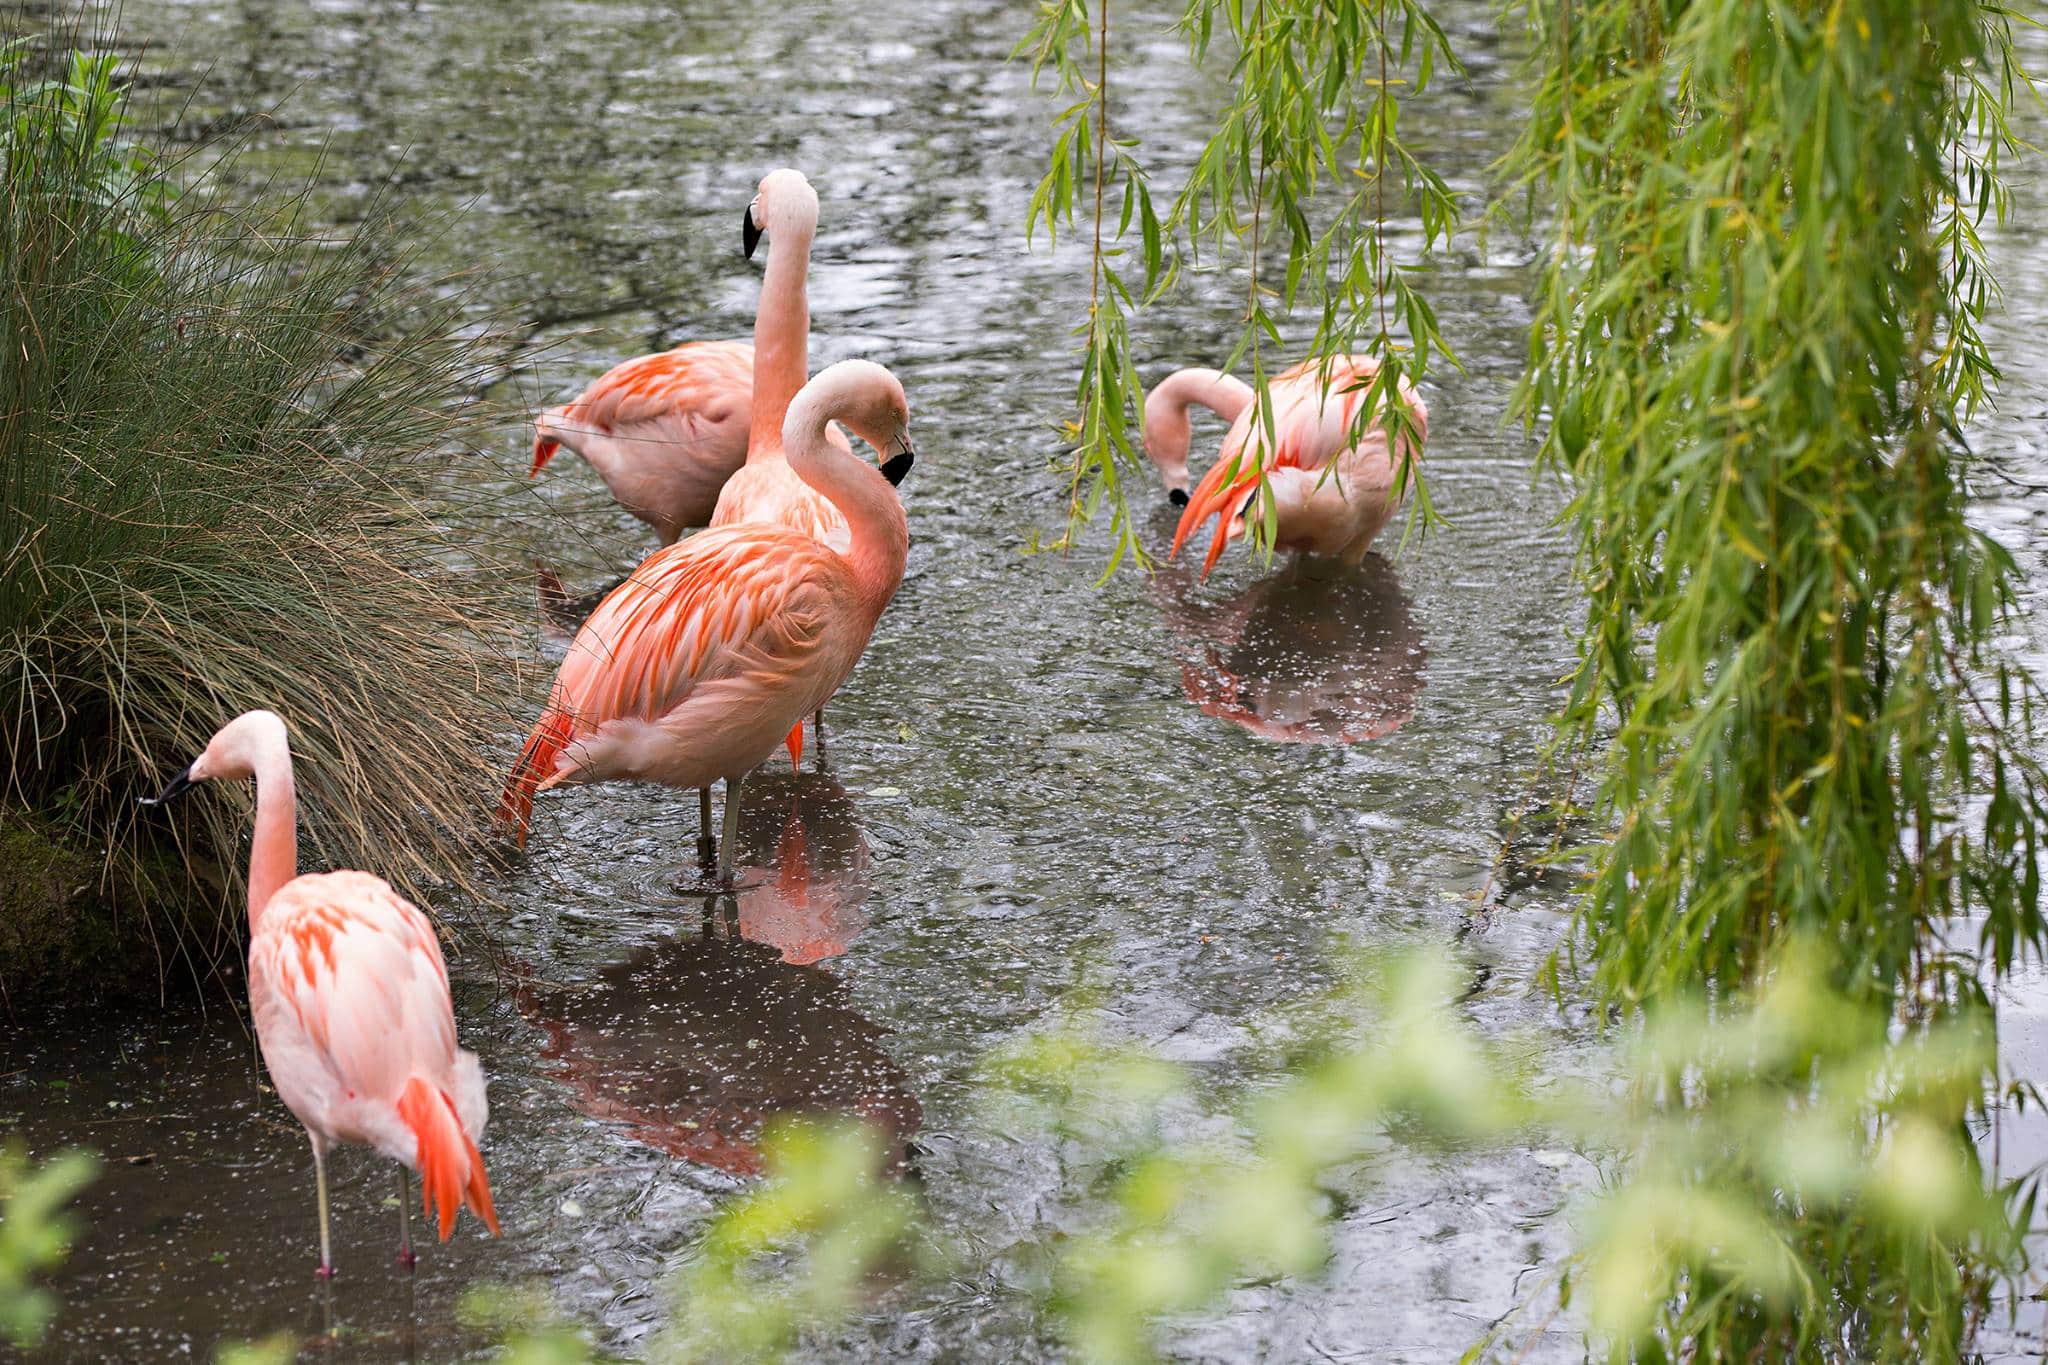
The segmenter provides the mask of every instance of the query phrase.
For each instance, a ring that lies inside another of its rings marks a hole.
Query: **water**
[[[1513,251],[1453,250],[1428,286],[1466,369],[1432,376],[1429,478],[1453,526],[1339,584],[1296,580],[1232,554],[1210,582],[1125,575],[1091,588],[1107,545],[1099,532],[1067,558],[1021,552],[1063,509],[1058,460],[1088,282],[1073,249],[1027,251],[1021,228],[1045,142],[1045,107],[1009,54],[1027,18],[1017,5],[959,0],[889,8],[555,0],[127,2],[122,24],[172,90],[194,93],[176,137],[252,117],[272,163],[322,165],[321,212],[345,222],[395,159],[407,203],[461,215],[426,262],[492,265],[486,299],[539,301],[518,318],[551,347],[509,384],[528,407],[560,401],[618,358],[689,339],[745,335],[759,278],[739,257],[739,213],[772,165],[805,168],[825,206],[812,270],[813,367],[858,354],[889,364],[908,388],[921,460],[903,488],[914,538],[905,584],[828,721],[829,774],[758,781],[742,842],[759,884],[724,914],[670,889],[695,836],[695,802],[658,791],[603,787],[544,801],[530,856],[494,884],[502,964],[475,950],[455,964],[457,1019],[493,1081],[487,1152],[506,1236],[429,1245],[411,1281],[391,1266],[395,1189],[389,1165],[352,1151],[334,1162],[338,1280],[330,1309],[313,1287],[312,1183],[303,1135],[264,1085],[252,1040],[232,1012],[153,1011],[10,1041],[0,1108],[36,1148],[88,1142],[111,1162],[84,1205],[93,1228],[65,1271],[52,1359],[209,1354],[220,1340],[339,1325],[333,1358],[458,1357],[484,1344],[455,1324],[454,1301],[471,1284],[539,1282],[610,1349],[632,1354],[667,1314],[664,1274],[752,1166],[764,1117],[828,1105],[876,1119],[964,1267],[938,1286],[900,1289],[808,1349],[816,1359],[1015,1359],[1052,1349],[1033,1297],[1044,1258],[1076,1224],[1093,1153],[992,1121],[975,1096],[979,1060],[1046,1025],[1063,996],[1089,985],[1103,1030],[1189,1064],[1216,1093],[1272,1075],[1259,1020],[1330,980],[1337,945],[1458,941],[1473,967],[1468,1016],[1569,1068],[1588,1045],[1529,985],[1560,924],[1569,884],[1526,871],[1489,879],[1504,829],[1526,800],[1578,611],[1553,488],[1530,481],[1526,442],[1501,424],[1528,320]],[[1445,1361],[1526,1297],[1538,1305],[1505,1339],[1535,1361],[1580,1358],[1568,1318],[1544,1326],[1543,1286],[1571,1241],[1563,1211],[1592,1168],[1575,1154],[1527,1150],[1446,1156],[1395,1147],[1330,1181],[1341,1210],[1327,1276],[1246,1287],[1168,1337],[1180,1359]],[[1486,7],[1447,8],[1472,77],[1404,110],[1404,135],[1469,192],[1513,135],[1517,109]],[[1192,157],[1218,78],[1188,74],[1162,9],[1119,10],[1117,101],[1168,186]],[[609,582],[649,546],[577,460],[558,461],[501,535],[560,564],[574,591]],[[1218,361],[1235,331],[1237,276],[1202,276],[1138,324],[1141,373]],[[2007,425],[2046,484],[2048,457],[2032,434],[2048,382],[2018,363]],[[477,476],[522,491],[528,434],[513,427],[477,459]],[[2048,310],[2048,277],[2017,278],[2026,310]],[[2018,543],[2044,504],[2017,494]],[[2014,358],[2039,353],[2039,328],[2016,330]],[[1172,522],[1162,498],[1146,529],[1161,544]]]

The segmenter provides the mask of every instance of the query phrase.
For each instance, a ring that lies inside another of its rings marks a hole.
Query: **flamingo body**
[[[575,400],[543,412],[536,420],[533,474],[539,474],[559,448],[567,447],[589,462],[622,507],[657,530],[664,544],[674,542],[684,530],[708,524],[724,484],[746,460],[752,398],[755,347],[740,341],[697,342],[625,361],[591,383]]]
[[[1217,460],[1196,486],[1181,515],[1173,544],[1174,553],[1210,517],[1218,518],[1201,570],[1207,575],[1228,542],[1244,535],[1244,517],[1265,514],[1253,505],[1263,480],[1271,495],[1276,549],[1358,563],[1401,501],[1399,459],[1377,419],[1353,440],[1360,407],[1369,400],[1380,368],[1372,357],[1347,355],[1306,361],[1273,378],[1269,386],[1274,431],[1269,442],[1256,404],[1246,403],[1234,418]],[[1427,433],[1428,410],[1416,390],[1404,381],[1398,391],[1415,432],[1412,442],[1404,436],[1398,456],[1418,459]]]
[[[625,779],[696,788],[745,774],[758,764],[851,673],[873,624],[868,602],[844,557],[806,534],[777,526],[746,524],[710,529],[652,555],[585,621],[559,668],[549,705],[519,762],[529,793],[564,783]],[[525,812],[515,796],[512,813],[524,828]]]
[[[380,878],[358,871],[297,876],[272,896],[250,941],[248,985],[260,1050],[279,1096],[319,1144],[361,1143],[421,1174],[423,1202],[445,1241],[463,1205],[498,1230],[485,1170],[475,1142],[487,1120],[484,1079],[476,1055],[457,1046],[446,964],[428,919]]]

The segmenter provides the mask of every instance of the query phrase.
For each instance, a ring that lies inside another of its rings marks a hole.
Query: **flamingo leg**
[[[717,857],[717,844],[711,832],[712,822],[712,797],[709,785],[699,788],[700,806],[700,832],[697,843],[697,854],[700,866],[708,869]]]
[[[401,1227],[401,1237],[397,1259],[409,1274],[414,1271],[418,1259],[417,1254],[411,1249],[409,1230],[409,1203],[410,1199],[409,1174],[405,1166],[401,1163],[398,1167],[399,1191],[399,1207]]]
[[[329,1281],[335,1273],[331,1255],[329,1207],[327,1175],[325,1170],[323,1143],[314,1135],[312,1142],[316,1173],[316,1183],[321,1249],[321,1258],[315,1277]]]
[[[717,873],[720,886],[730,888],[733,882],[732,857],[737,844],[741,795],[743,780],[739,775],[726,778],[723,838],[718,851]]]
[[[821,705],[814,714],[813,721],[816,744],[816,770],[822,772],[825,764],[825,736],[823,726],[823,709]]]

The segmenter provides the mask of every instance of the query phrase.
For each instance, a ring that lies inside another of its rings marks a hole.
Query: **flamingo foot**
[[[333,1265],[324,1262],[315,1269],[315,1279],[323,1282],[333,1281],[337,1273]]]

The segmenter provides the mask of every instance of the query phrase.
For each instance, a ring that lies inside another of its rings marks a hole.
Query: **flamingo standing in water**
[[[903,509],[878,470],[827,440],[827,424],[838,419],[887,457],[910,455],[907,404],[900,384],[881,366],[858,360],[834,364],[808,383],[788,407],[782,447],[795,474],[830,500],[849,525],[849,547],[844,554],[785,526],[746,522],[711,529],[654,553],[584,622],[555,677],[549,703],[511,772],[499,810],[524,843],[536,791],[563,783],[631,779],[700,790],[725,779],[724,837],[717,850],[717,876],[729,885],[744,777],[840,686],[853,669],[902,577],[909,542]]]
[[[430,921],[380,878],[356,871],[296,874],[295,793],[286,726],[275,713],[255,709],[222,726],[199,756],[150,805],[166,803],[208,778],[256,780],[255,835],[247,877],[251,933],[247,986],[260,1049],[278,1095],[308,1131],[315,1163],[323,1279],[333,1276],[325,1155],[338,1141],[368,1145],[400,1164],[400,1263],[412,1268],[407,1170],[421,1172],[424,1209],[446,1241],[462,1204],[499,1233],[483,1161],[476,1145],[487,1117],[484,1079],[476,1055],[457,1046],[447,970]]]
[[[1173,553],[1210,516],[1219,519],[1200,572],[1206,577],[1230,540],[1243,536],[1245,515],[1264,482],[1272,498],[1276,550],[1337,558],[1356,566],[1401,500],[1401,460],[1419,458],[1429,416],[1420,395],[1404,379],[1398,389],[1413,435],[1404,433],[1395,454],[1377,417],[1354,439],[1359,409],[1372,395],[1380,365],[1370,356],[1342,355],[1305,361],[1274,378],[1269,385],[1274,440],[1269,443],[1249,386],[1213,370],[1183,370],[1161,382],[1145,400],[1145,445],[1172,494],[1184,486],[1191,431],[1186,410],[1197,402],[1231,421],[1218,458],[1191,494],[1173,499],[1184,505],[1173,543]]]

